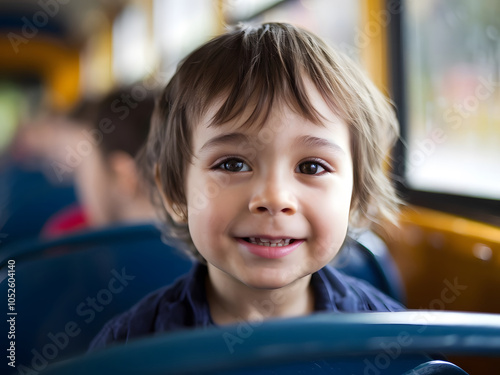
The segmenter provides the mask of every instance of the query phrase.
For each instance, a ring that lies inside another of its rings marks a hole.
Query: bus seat
[[[124,244],[146,240],[151,240],[155,241],[160,239],[162,234],[158,228],[152,223],[140,223],[136,224],[120,224],[106,227],[106,228],[94,230],[90,229],[84,230],[51,240],[29,239],[22,241],[18,241],[5,247],[0,253],[0,269],[4,267],[9,259],[14,259],[18,261],[25,260],[30,260],[83,250],[98,246]]]
[[[459,367],[449,362],[443,361],[430,361],[420,365],[408,372],[402,375],[468,375],[465,371]]]
[[[20,163],[11,161],[5,155],[0,164],[0,233],[4,235],[0,239],[0,251],[12,242],[37,237],[46,221],[50,216],[64,207],[76,202],[76,195],[72,184],[55,184],[47,179],[42,171],[26,168]]]
[[[54,361],[86,351],[91,340],[109,319],[128,308],[151,291],[172,283],[176,278],[189,270],[192,264],[186,257],[181,256],[176,249],[162,243],[160,231],[152,225],[118,226],[110,229],[70,236],[66,238],[37,244],[34,248],[22,248],[19,255],[12,254],[10,259],[15,260],[15,272],[16,294],[15,311],[20,312],[16,317],[16,356],[18,364],[31,367],[33,361]],[[0,270],[2,295],[7,295],[7,285],[8,259]]]
[[[406,299],[402,280],[396,265],[386,245],[383,240],[371,231],[366,231],[355,239],[348,237],[343,246],[332,262],[334,267],[349,275],[365,280],[387,295],[404,305]]]
[[[399,375],[419,370],[418,374],[443,374],[445,368],[449,374],[467,374],[451,364],[433,361],[424,353],[439,352],[445,355],[463,355],[489,357],[497,356],[500,339],[500,315],[487,314],[425,311],[406,311],[400,312],[339,314],[335,313],[314,314],[310,316],[253,323],[239,323],[234,325],[166,334],[140,339],[124,345],[119,345],[53,365],[41,374],[50,375],[103,373],[107,374],[136,374],[149,375],[189,373],[204,374],[318,374],[332,373],[341,374]]]

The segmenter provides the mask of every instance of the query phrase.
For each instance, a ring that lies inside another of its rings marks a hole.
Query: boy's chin
[[[248,287],[254,289],[263,291],[267,290],[271,291],[294,286],[302,280],[308,275],[298,278],[281,277],[281,275],[273,275],[275,276],[256,278],[254,277],[250,280],[240,280]],[[308,282],[308,278],[306,282]]]

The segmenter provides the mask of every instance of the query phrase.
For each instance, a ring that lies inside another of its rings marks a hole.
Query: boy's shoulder
[[[316,285],[317,303],[323,304],[323,306],[317,306],[317,310],[323,310],[349,312],[388,311],[398,311],[405,310],[405,307],[393,299],[377,289],[367,282],[363,280],[347,275],[328,264],[323,268],[313,275],[313,281]]]
[[[204,288],[204,281],[207,273],[206,267],[198,264],[188,273],[178,279],[172,284],[152,292],[135,304],[132,308],[110,320],[93,340],[89,347],[89,351],[103,348],[118,342],[127,342],[132,339],[161,332],[171,331],[210,324],[208,310]]]

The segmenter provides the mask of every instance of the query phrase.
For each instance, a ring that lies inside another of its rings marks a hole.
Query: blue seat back
[[[397,301],[404,304],[406,300],[402,280],[396,265],[385,243],[376,235],[372,231],[367,231],[355,239],[347,238],[342,248],[334,259],[332,263],[334,267],[349,275],[362,279],[366,281]]]
[[[468,375],[465,371],[457,366],[449,362],[443,361],[429,361],[418,366],[410,371],[405,373],[404,375]]]
[[[55,213],[76,201],[76,197],[73,185],[68,183],[60,184],[49,181],[42,171],[28,168],[18,163],[13,162],[4,156],[1,160],[0,173],[0,253],[9,243],[30,238],[37,238],[46,221]]]
[[[192,265],[191,261],[179,254],[178,250],[163,243],[159,231],[152,225],[118,227],[98,232],[71,236],[60,240],[39,244],[30,252],[28,247],[18,248],[20,255],[11,257],[15,262],[16,304],[16,355],[18,364],[33,368],[32,363],[56,361],[86,351],[91,340],[108,320],[127,309],[150,292],[171,283],[179,276],[187,272]],[[0,270],[2,295],[7,295],[8,265],[8,260]]]
[[[340,314],[336,313],[317,314],[305,317],[252,323],[240,323],[235,325],[174,333],[141,339],[55,365],[42,374],[50,375],[99,373],[104,374],[138,373],[145,375],[192,373],[201,374],[288,374],[292,373],[315,374],[398,374],[411,374],[414,370],[418,374],[464,374],[463,370],[443,361],[432,361],[426,353],[440,352],[446,355],[497,356],[500,339],[500,315],[443,312],[409,311],[408,312]],[[424,324],[425,317],[430,319]],[[445,369],[453,372],[441,372]]]

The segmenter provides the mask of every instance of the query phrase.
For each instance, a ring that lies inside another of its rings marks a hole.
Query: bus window
[[[500,110],[498,106],[500,95],[498,88],[500,80],[500,3],[494,0],[464,1],[447,1],[408,1],[404,3],[402,37],[402,52],[405,72],[403,80],[406,85],[407,131],[405,143],[405,179],[409,188],[414,190],[494,200],[500,199]]]

